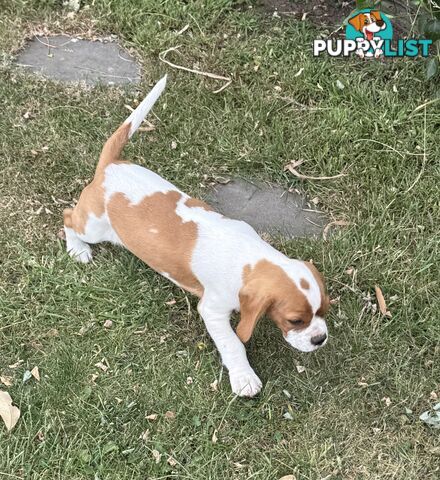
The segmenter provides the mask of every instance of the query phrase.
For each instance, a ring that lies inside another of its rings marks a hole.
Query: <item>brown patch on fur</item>
[[[329,309],[330,303],[329,298],[326,292],[324,281],[322,276],[315,266],[310,262],[303,262],[309,269],[313,275],[318,284],[320,290],[321,298],[321,304],[319,308],[316,313],[318,316],[324,317]]]
[[[166,273],[183,288],[196,295],[202,297],[204,291],[202,286],[191,270],[191,262],[192,254],[197,238],[197,226],[193,221],[183,222],[176,212],[176,206],[182,195],[176,191],[171,191],[166,193],[158,192],[150,196],[145,196],[140,203],[133,206],[123,193],[115,193],[108,202],[107,209],[112,226],[122,241],[125,247],[159,273]]]
[[[285,336],[293,327],[289,320],[303,320],[302,328],[306,328],[310,323],[313,317],[313,311],[306,297],[288,276],[282,268],[266,260],[261,260],[252,268],[247,264],[243,269],[243,286],[239,293],[241,318],[236,330],[239,337],[243,342],[247,342],[250,338],[259,318],[266,312],[278,326]]]
[[[83,189],[77,204],[74,209],[64,209],[64,225],[69,228],[73,228],[78,234],[84,234],[88,218],[91,213],[100,218],[105,213],[104,198],[104,190],[103,186],[104,174],[100,172],[96,174],[92,182]]]
[[[199,207],[207,211],[213,211],[213,208],[209,205],[204,202],[204,201],[194,198],[188,198],[185,202],[184,204],[188,207],[190,208],[195,207]]]
[[[301,288],[308,290],[310,288],[310,284],[309,283],[306,279],[302,278],[300,280],[300,284]]]
[[[64,212],[64,225],[75,230],[78,234],[84,234],[88,218],[91,213],[100,218],[104,214],[105,210],[103,180],[104,182],[104,171],[107,166],[112,163],[127,163],[120,161],[121,152],[128,140],[130,124],[122,124],[112,135],[106,142],[102,150],[93,181],[83,189],[77,204],[74,209],[66,209]]]

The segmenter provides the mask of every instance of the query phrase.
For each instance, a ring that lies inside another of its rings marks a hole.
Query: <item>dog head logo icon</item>
[[[383,55],[383,51],[380,47],[384,40],[391,40],[393,35],[393,31],[391,22],[385,14],[377,10],[369,9],[365,9],[360,11],[356,11],[349,19],[346,28],[346,38],[358,41],[363,40],[369,44],[370,48],[365,52],[365,48],[355,51],[360,56],[375,57],[379,57]]]

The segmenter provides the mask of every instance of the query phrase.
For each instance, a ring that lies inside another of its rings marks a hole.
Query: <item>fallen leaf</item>
[[[144,441],[147,441],[149,438],[150,431],[148,429],[142,433],[139,438]]]
[[[387,310],[386,304],[382,291],[380,287],[376,285],[375,288],[376,297],[378,302],[380,312],[385,316],[390,317],[391,317],[391,313]]]
[[[345,86],[339,79],[336,81],[336,85],[338,89],[342,90],[346,87]]]
[[[218,433],[217,429],[215,429],[212,436],[212,443],[215,444],[217,443],[218,439],[217,433]]]
[[[434,391],[433,390],[430,394],[430,399],[433,400],[437,400],[438,398],[438,396],[436,392]]]
[[[282,477],[278,480],[296,480],[296,477],[293,475],[287,475]]]
[[[107,329],[111,328],[113,324],[112,320],[109,320],[109,319],[104,322],[103,327]]]
[[[173,457],[169,456],[167,460],[167,462],[170,466],[174,466],[177,465],[177,462]]]
[[[96,367],[100,369],[104,372],[106,372],[107,371],[109,367],[103,363],[103,361],[96,363],[95,366]]]
[[[174,141],[172,141],[171,144],[171,149],[173,149],[173,150],[177,148],[177,143]]]
[[[15,369],[19,367],[24,361],[20,359],[21,360],[19,360],[15,363],[11,365],[8,366],[9,369]]]
[[[32,116],[31,112],[30,111],[26,111],[23,115],[23,118],[27,120],[31,118]]]
[[[389,407],[391,404],[392,403],[390,398],[388,397],[384,397],[380,400],[383,401],[384,401],[386,406]]]
[[[290,412],[286,412],[283,414],[283,418],[285,418],[287,420],[293,420],[293,417],[291,413]]]
[[[438,403],[433,407],[433,411],[429,410],[422,413],[419,418],[425,423],[430,426],[434,428],[440,428],[440,403]]]
[[[40,377],[39,370],[38,366],[35,366],[30,372],[33,377],[39,382],[40,381]]]
[[[11,386],[13,385],[13,381],[12,377],[6,376],[0,376],[0,382],[6,386]]]
[[[218,391],[218,380],[216,379],[215,381],[210,384],[210,387],[212,391]]]
[[[164,303],[167,305],[172,305],[176,304],[176,300],[174,299],[171,300]]]
[[[35,439],[39,441],[40,442],[44,442],[45,438],[44,433],[42,431],[38,431],[36,435],[35,434]]]
[[[155,463],[157,464],[159,463],[161,459],[161,455],[159,451],[157,450],[152,450],[152,454],[154,459],[155,459]]]
[[[167,411],[164,416],[165,416],[166,419],[174,419],[176,415],[175,414],[173,411]]]
[[[307,369],[304,366],[300,365],[296,365],[296,370],[297,368],[298,373],[302,373]]]
[[[191,377],[187,377],[186,381],[187,385],[189,385],[193,384],[193,378]]]
[[[18,407],[12,405],[12,401],[11,397],[8,392],[0,391],[0,415],[4,422],[6,426],[7,431],[11,431],[16,424],[20,416],[20,411]]]
[[[148,414],[150,415],[146,415],[145,418],[149,420],[155,421],[157,419],[158,415],[156,414]]]
[[[284,395],[288,398],[291,398],[291,395],[289,391],[285,390],[283,390]]]

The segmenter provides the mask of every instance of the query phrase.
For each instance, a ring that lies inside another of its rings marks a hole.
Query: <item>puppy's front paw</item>
[[[82,245],[76,248],[72,248],[68,251],[69,255],[77,261],[81,263],[89,263],[92,259],[92,251],[89,245],[85,244]]]
[[[252,369],[247,370],[229,372],[231,386],[233,393],[241,397],[253,397],[261,390],[262,386],[262,382]]]

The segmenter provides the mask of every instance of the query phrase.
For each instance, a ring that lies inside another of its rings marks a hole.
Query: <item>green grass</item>
[[[440,333],[438,280],[439,276],[439,103],[412,112],[435,95],[435,83],[425,83],[422,61],[365,62],[311,57],[311,40],[318,34],[308,23],[266,18],[255,8],[236,8],[230,0],[174,2],[98,0],[71,21],[55,2],[27,1],[4,5],[0,18],[1,79],[0,274],[0,374],[12,376],[15,384],[7,389],[23,414],[11,434],[0,428],[0,478],[53,479],[276,479],[292,472],[298,480],[333,479],[438,479],[440,435],[417,419],[432,404],[431,391],[439,392]],[[92,177],[103,141],[128,114],[123,105],[135,103],[136,91],[100,87],[90,90],[62,86],[22,73],[11,64],[11,53],[21,44],[21,36],[40,25],[55,33],[62,30],[118,34],[143,62],[142,96],[165,71],[170,75],[168,89],[155,110],[157,131],[138,135],[126,149],[125,156],[162,174],[190,194],[202,196],[214,178],[234,174],[273,182],[320,197],[320,207],[334,218],[352,222],[327,240],[280,241],[276,246],[292,257],[314,260],[326,277],[331,296],[340,300],[329,313],[330,343],[320,352],[306,355],[289,349],[274,326],[263,320],[248,348],[250,361],[266,386],[252,401],[233,398],[226,373],[221,374],[219,358],[196,311],[196,301],[160,277],[128,253],[106,245],[97,246],[94,264],[81,266],[69,259],[56,235],[62,224],[61,211]],[[212,94],[220,83],[171,69],[157,59],[160,51],[181,43],[181,55],[170,55],[176,62],[233,77],[233,84],[220,94]],[[318,176],[347,171],[348,176],[329,182],[301,182],[282,169],[292,159],[305,159],[300,172]],[[375,304],[374,285],[381,286],[393,317],[385,318],[368,308],[368,294]],[[42,380],[22,384],[23,372],[38,364]],[[106,374],[93,365],[104,358],[110,367]],[[177,38],[175,33],[188,23],[189,30]],[[24,364],[12,370],[7,367],[21,358]],[[305,365],[306,372],[298,374],[295,365]],[[165,417],[166,411],[176,412],[174,420]],[[156,464],[153,449],[163,454]],[[218,392],[209,386],[219,378]],[[338,79],[346,86],[342,91],[335,85]],[[102,327],[111,318],[112,329]],[[157,413],[156,421],[144,416]],[[294,420],[282,418],[289,411]],[[169,455],[178,463],[168,464]]]

